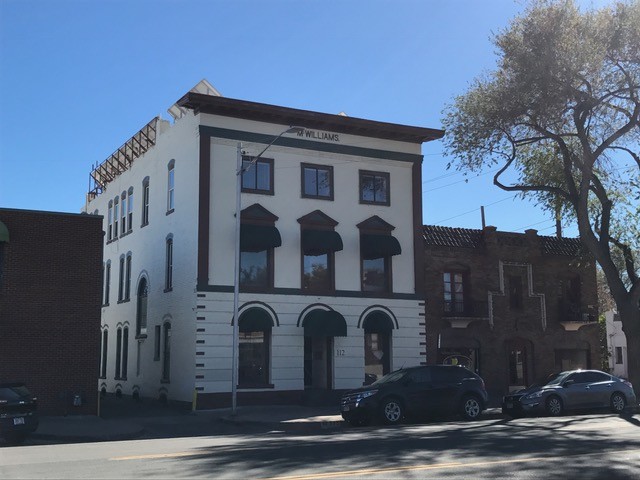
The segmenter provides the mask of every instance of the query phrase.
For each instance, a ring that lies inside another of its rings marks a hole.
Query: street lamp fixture
[[[242,175],[251,168],[272,145],[285,134],[302,132],[305,128],[297,126],[292,126],[278,134],[257,156],[256,154],[246,166],[243,166],[242,157],[242,146],[241,141],[237,143],[236,193],[235,220],[235,251],[234,280],[233,317],[232,371],[232,415],[237,415],[237,397],[239,349],[239,284],[240,262],[240,241],[241,219],[241,197]]]

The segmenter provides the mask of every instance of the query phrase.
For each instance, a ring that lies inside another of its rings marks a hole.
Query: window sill
[[[254,389],[273,389],[275,388],[273,384],[240,384],[236,387],[239,389],[247,390]]]
[[[135,336],[135,339],[138,340],[143,340],[147,338],[147,334],[139,334]]]
[[[149,222],[145,222],[147,223],[142,223],[140,226],[140,228],[144,228],[145,226],[149,225]]]
[[[382,206],[390,206],[390,202],[383,202],[367,201],[360,199],[359,203],[362,205]]]
[[[167,211],[166,214],[167,216],[171,214],[175,211],[175,209],[171,209]]]
[[[164,289],[164,293],[172,292],[173,290],[173,289],[171,286],[170,288],[166,288]]]
[[[306,194],[302,193],[301,198],[307,199],[318,200],[330,201],[334,201],[334,199],[333,195],[329,196],[318,196]]]
[[[108,239],[106,243],[107,245],[114,242],[118,240],[117,236],[116,238],[113,238],[109,240]]]
[[[119,304],[126,303],[130,302],[130,298],[126,298],[128,299],[118,300],[117,304],[118,303]]]
[[[121,234],[119,238],[121,238],[125,237],[131,233],[132,233],[132,230],[129,230]]]

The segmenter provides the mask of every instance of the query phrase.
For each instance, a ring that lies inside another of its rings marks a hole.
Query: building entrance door
[[[333,337],[323,336],[304,336],[304,382],[305,388],[325,389],[329,390],[333,388]]]

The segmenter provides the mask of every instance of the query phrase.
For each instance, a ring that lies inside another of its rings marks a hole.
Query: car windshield
[[[403,378],[407,374],[408,370],[397,370],[399,371],[392,372],[382,377],[371,384],[372,385],[378,385],[395,382]]]
[[[558,385],[572,372],[564,372],[560,373],[552,374],[547,381],[542,385]]]

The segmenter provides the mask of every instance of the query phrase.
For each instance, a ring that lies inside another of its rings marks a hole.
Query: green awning
[[[282,243],[280,234],[278,230],[275,226],[248,224],[241,224],[240,243],[241,251],[256,252],[262,251],[281,246]]]
[[[388,315],[380,311],[376,311],[371,313],[364,319],[362,327],[366,333],[390,333],[393,329],[393,321]]]
[[[312,255],[318,255],[332,252],[341,251],[343,248],[343,243],[339,234],[332,230],[302,230],[302,249],[305,254]]]
[[[8,229],[5,224],[1,221],[0,222],[0,242],[4,242],[9,243],[9,233]]]
[[[271,330],[273,325],[271,318],[267,312],[263,309],[255,307],[248,309],[240,315],[239,326],[239,332],[254,332]]]
[[[328,311],[316,309],[307,314],[304,321],[304,336],[338,336],[347,337],[347,328],[345,319],[338,311]]]
[[[361,254],[364,259],[372,259],[397,255],[401,253],[401,248],[397,239],[391,235],[369,234],[361,234]]]

